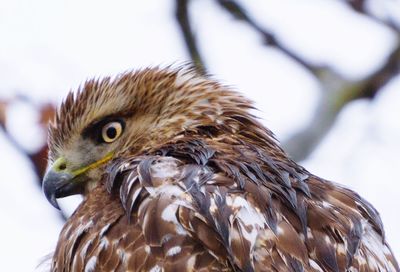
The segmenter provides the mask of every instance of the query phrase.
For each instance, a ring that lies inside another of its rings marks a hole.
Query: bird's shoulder
[[[129,156],[117,159],[108,170],[104,186],[95,190],[81,206],[63,232],[66,239],[71,238],[70,230],[74,229],[75,241],[80,239],[79,246],[69,246],[84,256],[82,264],[96,267],[109,265],[140,270],[161,269],[175,271],[188,271],[204,269],[208,271],[294,271],[357,271],[398,271],[394,258],[384,239],[382,224],[378,214],[369,203],[350,190],[312,175],[293,162],[279,154],[267,153],[261,148],[247,144],[231,137],[212,141],[193,139],[180,140],[139,156]],[[89,232],[85,224],[98,226]],[[103,220],[99,225],[92,220]],[[90,255],[87,248],[93,248]]]
[[[386,243],[381,219],[372,205],[351,190],[313,175],[275,149],[265,149],[233,137],[224,137],[215,140],[186,138],[166,145],[149,154],[122,161],[110,172],[116,174],[108,180],[109,191],[117,182],[121,201],[128,214],[134,214],[141,209],[141,199],[152,200],[158,212],[147,226],[149,235],[155,235],[159,229],[154,229],[154,221],[164,226],[166,217],[176,230],[181,230],[209,252],[220,263],[237,271],[263,271],[267,270],[288,271],[343,271],[347,269],[362,271],[398,271],[398,266],[389,247]],[[162,241],[162,234],[146,240]]]

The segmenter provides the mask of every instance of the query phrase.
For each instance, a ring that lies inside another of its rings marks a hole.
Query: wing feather
[[[64,245],[58,247],[53,268],[61,269],[66,267],[96,269],[107,271],[322,271],[399,271],[398,265],[384,239],[382,225],[379,216],[369,203],[351,191],[313,176],[289,160],[274,160],[265,151],[252,147],[232,145],[232,139],[225,143],[223,137],[217,145],[214,141],[206,142],[197,140],[168,145],[161,150],[147,155],[116,161],[109,171],[105,186],[98,186],[67,223],[61,235]]]

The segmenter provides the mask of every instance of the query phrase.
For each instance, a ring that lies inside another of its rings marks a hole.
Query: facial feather
[[[124,150],[136,145],[137,149],[144,149],[156,143],[161,143],[163,139],[168,139],[186,130],[194,129],[198,126],[217,123],[223,124],[224,108],[237,108],[238,112],[247,110],[252,107],[251,102],[243,98],[238,94],[228,90],[216,82],[198,76],[190,66],[173,69],[150,68],[138,71],[127,72],[119,75],[114,78],[108,77],[101,79],[92,79],[87,81],[74,93],[70,93],[59,108],[54,123],[50,126],[49,135],[50,159],[54,159],[66,150],[81,149],[85,144],[77,146],[83,130],[91,124],[109,116],[122,116],[130,120],[129,131],[124,133],[130,136],[125,138],[123,142],[117,148]]]

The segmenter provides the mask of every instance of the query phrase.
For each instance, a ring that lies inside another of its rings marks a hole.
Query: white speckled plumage
[[[52,263],[52,271],[325,271],[399,271],[399,267],[385,239],[382,224],[378,214],[370,204],[352,191],[313,175],[290,159],[279,146],[270,131],[262,126],[248,111],[253,107],[249,101],[209,78],[196,75],[190,68],[150,68],[144,70],[123,74],[114,78],[88,81],[76,96],[70,95],[63,104],[50,131],[50,161],[62,155],[77,165],[97,160],[112,149],[115,154],[112,160],[87,174],[90,183],[84,192],[85,199],[63,228]],[[107,146],[98,146],[86,139],[81,139],[81,131],[94,122],[112,114],[123,117],[127,125],[121,139]]]

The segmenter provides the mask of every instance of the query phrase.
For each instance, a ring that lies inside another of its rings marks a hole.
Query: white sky
[[[114,74],[128,69],[187,60],[187,55],[175,22],[172,1],[108,1],[0,0],[0,99],[23,93],[38,102],[49,101],[59,102],[69,89],[74,88],[88,77]],[[210,71],[215,77],[241,91],[255,101],[265,124],[275,132],[279,139],[285,139],[308,123],[315,110],[320,92],[318,83],[301,67],[275,50],[262,45],[260,37],[246,26],[234,20],[210,0],[193,1],[192,14],[200,45]],[[372,103],[366,100],[352,103],[340,114],[338,122],[321,145],[304,164],[308,169],[325,178],[340,182],[356,190],[380,211],[391,246],[400,258],[400,220],[395,202],[400,194],[400,181],[396,171],[400,168],[400,121],[400,78],[396,78]],[[258,21],[275,32],[277,36],[304,57],[313,62],[332,66],[342,74],[354,79],[364,76],[376,69],[393,46],[395,37],[388,29],[349,11],[338,1],[314,0],[242,0]],[[1,270],[33,271],[41,258],[53,249],[62,223],[56,212],[46,201],[37,187],[29,163],[8,145],[0,133],[0,208],[3,219],[0,225],[0,255],[5,257],[0,265]],[[38,130],[30,125],[36,116],[28,106],[22,103],[9,110],[14,125],[9,127],[19,141],[30,150],[39,145]],[[400,4],[392,6],[393,1],[387,0],[392,14],[400,14]],[[70,210],[78,201],[61,201]]]

